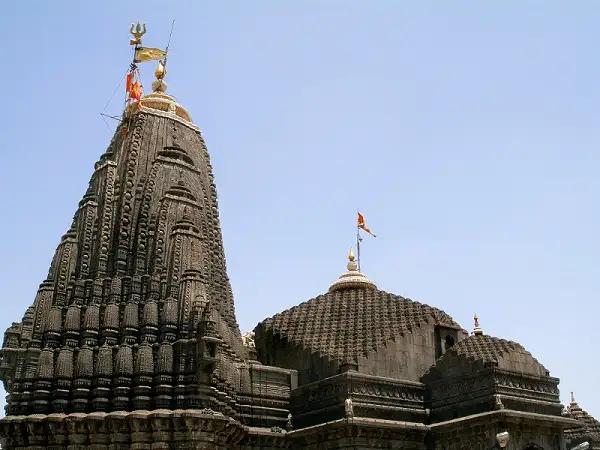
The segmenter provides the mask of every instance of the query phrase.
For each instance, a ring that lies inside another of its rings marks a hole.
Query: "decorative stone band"
[[[558,379],[554,378],[507,371],[493,367],[489,367],[480,370],[475,375],[443,379],[433,381],[425,380],[428,387],[428,405],[430,409],[430,419],[432,423],[447,421],[456,417],[461,417],[502,409],[535,413],[551,416],[560,416],[562,409],[558,392]]]
[[[159,110],[165,112],[169,112],[183,119],[188,122],[192,122],[191,118],[187,110],[183,106],[176,102],[173,97],[163,92],[153,92],[145,96],[138,102],[130,104],[126,110],[125,114],[128,115],[136,111],[141,107],[144,107]]]
[[[420,383],[362,374],[353,371],[349,371],[317,382],[304,385],[292,391],[292,407],[295,425],[302,427],[312,425],[323,420],[323,416],[328,420],[335,420],[345,416],[345,399],[351,399],[355,415],[359,417],[401,420],[420,422],[425,422],[427,415],[424,402],[425,385]]]
[[[496,432],[490,433],[490,429],[509,433],[510,439],[510,448],[564,448],[561,444],[563,440],[562,430],[573,426],[575,420],[557,416],[504,409],[500,410],[476,414],[429,425],[431,439],[436,443],[436,447],[452,450],[496,448]]]
[[[423,450],[427,448],[425,442],[429,427],[421,423],[359,417],[354,417],[332,421],[327,423],[304,428],[287,433],[288,438],[294,442],[294,448],[302,448],[306,450],[315,450],[341,448],[379,449],[384,448],[403,448],[417,450]]]
[[[138,449],[207,448],[218,450],[228,450],[240,442],[248,429],[231,418],[208,409],[202,410],[163,410],[103,413],[99,412],[87,414],[82,413],[17,416],[7,416],[0,421],[0,433],[3,449],[33,449],[56,448],[103,450],[118,448]]]

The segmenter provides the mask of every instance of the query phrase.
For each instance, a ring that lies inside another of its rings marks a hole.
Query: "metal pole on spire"
[[[163,64],[165,67],[166,68],[167,61],[169,48],[171,40],[175,22],[174,18],[172,21],[169,37],[165,50],[165,56],[163,59]]]
[[[358,270],[360,273],[361,269],[361,260],[360,243],[362,239],[360,235],[360,225],[357,219],[356,243],[357,247],[357,258]],[[357,214],[358,216],[359,212],[357,209]]]

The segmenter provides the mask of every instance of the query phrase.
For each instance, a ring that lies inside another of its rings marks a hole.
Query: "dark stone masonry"
[[[226,270],[213,174],[203,137],[184,108],[165,92],[165,82],[157,81],[154,92],[128,107],[109,147],[96,164],[88,188],[78,206],[71,227],[60,241],[46,279],[22,319],[6,330],[0,364],[0,375],[9,394],[5,417],[0,422],[1,448],[28,450],[218,449],[223,450],[314,449],[509,450],[566,450],[588,442],[591,449],[600,449],[600,424],[573,401],[565,408],[560,404],[557,378],[518,343],[486,335],[477,327],[471,335],[442,310],[379,290],[358,268],[351,255],[346,272],[320,295],[259,323],[253,333],[242,336],[236,320],[233,297]]]

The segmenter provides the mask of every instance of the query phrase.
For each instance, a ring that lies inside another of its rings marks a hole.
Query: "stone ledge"
[[[578,424],[576,420],[567,418],[560,416],[554,416],[542,414],[525,412],[505,409],[503,410],[493,411],[475,414],[459,418],[436,423],[429,425],[429,428],[433,431],[440,431],[448,428],[452,428],[458,425],[465,426],[470,422],[475,423],[480,421],[484,421],[489,424],[492,421],[496,421],[503,420],[512,422],[517,421],[532,421],[545,424],[548,426],[560,426],[564,428]]]

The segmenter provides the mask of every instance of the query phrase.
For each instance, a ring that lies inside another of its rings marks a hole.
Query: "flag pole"
[[[357,219],[357,229],[356,236],[357,254],[358,270],[360,273],[361,269],[361,262],[360,243],[361,239],[360,236],[360,228]],[[358,212],[357,210],[357,214],[358,216]]]

